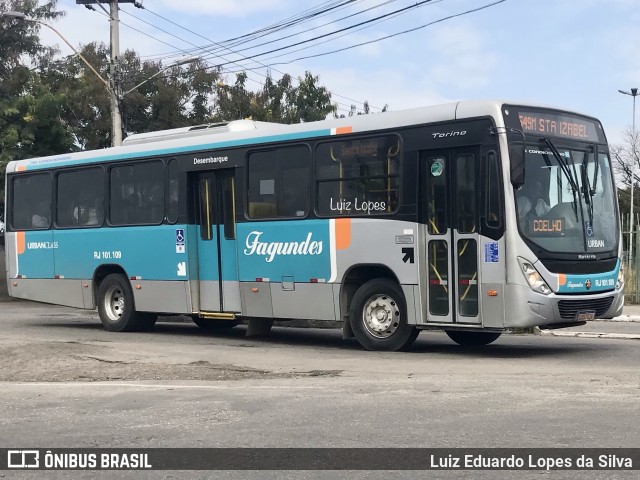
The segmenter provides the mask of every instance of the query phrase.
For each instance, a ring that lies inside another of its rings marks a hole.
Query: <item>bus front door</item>
[[[442,323],[480,324],[478,299],[479,271],[478,267],[479,221],[478,197],[479,157],[477,148],[461,148],[449,150],[421,152],[423,218],[425,222],[426,250],[425,258],[426,282],[426,311],[424,317],[427,322]]]
[[[198,248],[199,286],[200,312],[240,312],[241,307],[238,277],[235,214],[235,183],[233,170],[219,170],[197,174],[197,183],[199,222]]]

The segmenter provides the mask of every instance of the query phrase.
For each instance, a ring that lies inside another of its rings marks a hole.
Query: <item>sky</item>
[[[468,99],[499,99],[540,103],[595,116],[602,121],[610,143],[621,144],[632,124],[633,98],[617,91],[640,86],[640,0],[411,0],[354,0],[321,16],[242,45],[220,44],[227,40],[268,27],[306,11],[346,2],[319,0],[140,0],[144,9],[121,3],[120,49],[135,49],[143,59],[162,59],[166,65],[182,57],[198,54],[212,66],[224,64],[226,83],[234,83],[235,71],[250,67],[248,88],[260,89],[268,66],[276,79],[286,72],[297,78],[309,70],[331,92],[341,114],[347,113],[351,103],[360,108],[366,99],[375,113],[386,104],[391,111]],[[95,41],[109,43],[109,20],[99,9],[91,11],[71,0],[59,0],[58,7],[67,14],[52,24],[77,47]],[[404,11],[344,32],[250,59],[246,57],[305,41],[400,9]],[[64,56],[72,53],[56,34],[44,27],[40,35],[44,44],[57,45]],[[349,47],[419,27],[415,31],[315,58],[300,58]]]

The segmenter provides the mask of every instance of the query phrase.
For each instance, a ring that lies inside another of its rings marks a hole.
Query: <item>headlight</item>
[[[533,290],[544,295],[548,295],[552,292],[550,288],[532,264],[523,259],[518,258],[521,268],[527,282],[532,289]]]
[[[618,290],[622,288],[624,284],[624,268],[622,264],[622,262],[619,269],[618,279],[617,280],[616,286],[616,290]]]

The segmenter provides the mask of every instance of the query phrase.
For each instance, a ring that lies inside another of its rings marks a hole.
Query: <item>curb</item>
[[[612,319],[597,319],[593,321],[604,322],[626,322],[624,323],[632,322],[636,322],[640,323],[640,316],[634,315],[621,315],[623,316],[616,317]]]
[[[553,336],[570,337],[593,338],[623,339],[628,340],[640,340],[640,334],[624,334],[608,333],[586,332],[565,332],[549,330],[541,330],[539,335]]]

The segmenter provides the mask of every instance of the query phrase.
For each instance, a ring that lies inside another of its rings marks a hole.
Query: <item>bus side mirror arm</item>
[[[524,133],[522,130],[505,127],[492,127],[490,134],[506,133],[508,137],[515,134],[522,139],[520,144],[520,141],[515,142],[509,141],[510,177],[513,187],[517,189],[523,185],[525,181],[525,154],[526,138]]]

